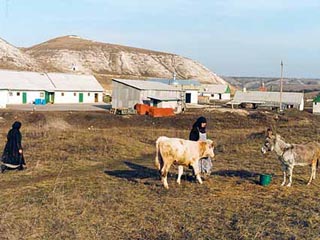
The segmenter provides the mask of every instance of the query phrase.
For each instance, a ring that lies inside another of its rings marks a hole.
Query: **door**
[[[95,93],[94,96],[94,102],[98,102],[99,101],[98,97],[98,93]]]
[[[27,103],[27,94],[28,93],[24,92],[22,94],[22,103],[25,104]]]
[[[45,92],[45,99],[46,103],[49,103],[50,102],[49,97],[49,93],[47,92]]]
[[[83,103],[83,93],[79,93],[79,103]]]
[[[191,93],[186,93],[186,103],[191,103]]]
[[[54,103],[54,93],[49,93],[49,101],[50,103]]]

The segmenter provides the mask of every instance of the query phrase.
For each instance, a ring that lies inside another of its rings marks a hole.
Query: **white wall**
[[[54,94],[54,103],[79,103],[79,97],[80,93],[83,93],[83,103],[94,103],[95,101],[95,93],[98,93],[98,97],[98,102],[102,102],[103,94],[101,91],[100,93],[96,92],[69,92],[56,91]],[[88,97],[88,93],[91,95],[89,96]]]
[[[142,90],[141,93],[140,98],[140,102],[143,102],[143,100],[151,100],[147,97],[156,97],[161,98],[159,99],[166,98],[181,99],[181,93],[179,90],[175,91],[175,90],[170,91],[158,90]]]
[[[158,104],[157,105],[158,108],[170,108],[175,109],[179,106],[178,105],[177,101],[169,101],[167,102],[163,101]]]
[[[230,93],[220,93],[222,94],[216,93],[204,93],[201,95],[206,96],[210,97],[209,98],[209,100],[225,100],[230,100]],[[221,99],[220,99],[220,95],[221,95]]]
[[[0,108],[6,108],[6,106],[8,99],[7,100],[8,95],[8,91],[6,90],[0,90]]]
[[[198,91],[196,90],[187,90],[186,89],[185,94],[190,93],[191,95],[191,102],[189,103],[196,104],[198,103]],[[185,99],[186,101],[186,96]]]
[[[98,94],[98,102],[102,102],[103,100],[103,94],[101,91],[100,93],[96,92],[84,92],[83,95],[83,103],[95,103],[95,94]]]
[[[45,99],[45,92],[43,91],[22,91],[24,90],[19,91],[15,90],[16,91],[8,91],[8,95],[7,93],[8,98],[7,103],[10,104],[23,104],[23,93],[26,93],[27,95],[27,104],[31,104],[36,100],[34,99],[42,98],[40,99]],[[18,95],[19,93],[19,97]],[[42,97],[41,95],[42,93]]]
[[[304,110],[304,100],[302,97],[301,103],[299,107],[299,110],[302,111]]]
[[[158,103],[156,107],[161,108],[171,108],[173,109],[175,113],[181,113],[182,111],[182,105],[181,101],[163,101],[159,103]]]
[[[320,103],[319,102],[317,103],[318,102],[313,102],[313,113],[316,114],[320,114]]]

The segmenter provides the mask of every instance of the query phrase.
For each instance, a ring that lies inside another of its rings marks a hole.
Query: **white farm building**
[[[202,96],[208,97],[210,101],[211,100],[222,100],[220,101],[226,100],[230,100],[231,91],[229,85],[217,84],[210,84],[206,85],[203,85],[200,94]]]
[[[249,105],[253,108],[257,108],[257,107],[274,109],[279,108],[280,104],[280,92],[274,92],[252,91],[236,91],[235,95],[233,100],[227,103],[232,106],[239,106],[244,107]],[[288,92],[282,92],[282,109],[296,108],[301,111],[304,109],[304,93]]]
[[[185,103],[197,104],[198,102],[198,98],[199,92],[201,85],[199,81],[198,80],[190,79],[148,79],[148,81],[158,82],[163,83],[168,85],[173,86],[182,91],[184,91],[185,95],[184,96]]]
[[[102,102],[103,96],[103,88],[95,78],[93,75],[79,75],[59,73],[48,73],[47,75],[50,80],[54,86],[54,103],[89,103]]]
[[[313,114],[320,114],[320,95],[316,96],[313,100]]]
[[[158,82],[147,81],[141,80],[135,80],[113,79],[112,82],[112,107],[117,109],[122,108],[133,108],[137,104],[145,104],[156,107],[167,108],[173,108],[175,112],[182,112],[182,101],[181,101],[183,93],[182,91],[173,86]]]
[[[101,102],[102,100],[103,88],[93,76],[89,75],[82,75],[58,73],[47,73],[29,72],[5,70],[0,70],[0,107],[4,108],[8,104],[31,104],[39,100],[45,103],[88,103]]]

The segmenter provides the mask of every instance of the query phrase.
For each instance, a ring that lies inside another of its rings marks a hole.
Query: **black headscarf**
[[[24,160],[23,155],[19,153],[19,150],[23,148],[22,147],[21,143],[22,137],[20,131],[21,126],[21,122],[17,121],[13,123],[12,128],[8,133],[7,136],[7,141],[2,157],[2,162],[14,165],[18,165],[25,164]]]
[[[206,127],[201,127],[202,123],[207,123],[206,118],[202,116],[200,117],[199,117],[193,125],[189,135],[189,140],[196,141],[198,141],[200,137],[199,134],[199,132],[204,133],[206,132]]]

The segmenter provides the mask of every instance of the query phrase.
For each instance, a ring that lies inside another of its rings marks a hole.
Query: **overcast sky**
[[[284,62],[284,74],[288,77],[313,77],[320,78],[320,0],[308,0],[302,1],[292,0],[162,0],[29,0],[0,0],[0,37],[18,47],[31,46],[54,37],[65,35],[76,35],[93,40],[174,53],[196,60],[220,75],[239,76],[270,76],[276,77],[280,75],[280,60]]]

